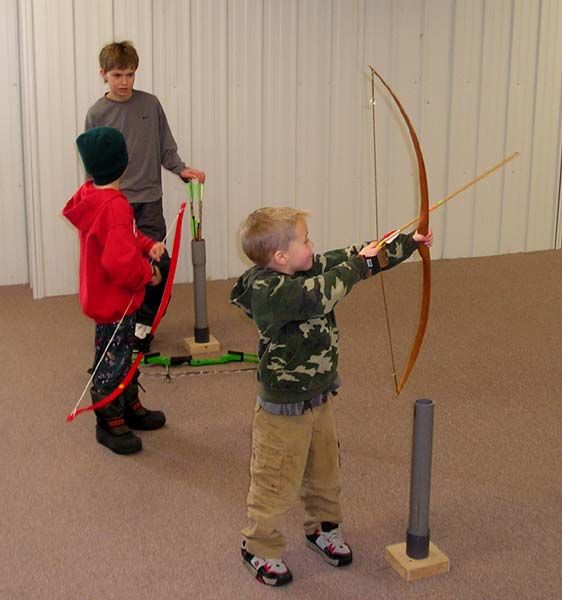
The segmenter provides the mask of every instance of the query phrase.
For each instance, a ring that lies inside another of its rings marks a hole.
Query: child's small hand
[[[162,280],[162,275],[160,270],[157,266],[153,265],[152,266],[152,270],[153,274],[152,278],[149,283],[149,285],[154,286],[156,286],[160,284]]]
[[[149,256],[150,258],[159,262],[161,258],[165,251],[165,246],[163,242],[156,242],[151,248],[149,252]]]
[[[360,250],[358,254],[361,256],[368,257],[372,257],[376,256],[380,249],[380,248],[377,247],[379,242],[376,240],[374,240]]]
[[[413,240],[419,243],[424,243],[425,246],[430,247],[432,246],[433,239],[433,235],[431,229],[429,229],[427,235],[425,236],[421,234],[416,230],[416,231],[413,236]]]

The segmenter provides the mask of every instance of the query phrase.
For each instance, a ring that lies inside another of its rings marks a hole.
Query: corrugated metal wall
[[[2,145],[0,158],[0,285],[11,285],[29,282],[23,171],[20,96],[19,61],[18,54],[18,17],[16,0],[2,0],[2,9],[0,23],[0,54],[4,56],[3,67],[0,71],[0,104],[2,116],[0,120],[0,138]]]
[[[0,284],[26,282],[26,238],[31,282],[36,297],[76,292],[77,245],[74,232],[60,216],[60,209],[83,177],[73,141],[81,130],[86,110],[105,91],[98,75],[97,55],[102,45],[113,38],[133,40],[141,57],[136,87],[155,93],[163,103],[184,160],[207,171],[204,224],[210,278],[234,277],[246,266],[239,249],[237,229],[248,212],[261,205],[295,205],[312,209],[311,234],[318,251],[375,236],[375,224],[369,63],[377,68],[398,94],[417,129],[426,159],[432,201],[437,201],[514,150],[522,154],[517,160],[433,214],[434,258],[485,255],[561,247],[560,194],[562,66],[562,2],[558,0],[151,0],[2,0],[4,34],[0,41],[8,60],[0,84],[7,121],[2,120],[2,132],[9,141],[2,153],[2,214],[0,242],[3,256],[17,255],[17,260],[2,260]],[[379,84],[376,89],[378,200],[381,233],[417,215],[418,199],[415,158],[402,121]],[[186,192],[177,177],[165,174],[166,217],[171,222]],[[188,280],[191,262],[185,246],[178,280]]]

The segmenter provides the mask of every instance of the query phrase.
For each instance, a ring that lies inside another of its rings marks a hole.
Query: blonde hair
[[[99,63],[102,70],[106,72],[115,69],[122,69],[131,68],[137,70],[139,63],[139,58],[136,50],[130,41],[123,41],[121,42],[113,42],[106,45],[101,49],[99,56]]]
[[[296,238],[296,226],[299,221],[304,221],[310,215],[309,211],[287,207],[265,207],[255,211],[246,218],[241,230],[241,239],[243,251],[256,265],[263,267],[267,265],[276,251],[281,250],[287,250],[291,241]]]

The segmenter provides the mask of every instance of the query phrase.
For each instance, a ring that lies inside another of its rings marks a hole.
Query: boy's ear
[[[285,266],[287,262],[287,258],[285,253],[281,250],[277,250],[273,255],[273,259],[278,265]]]
[[[106,71],[104,69],[100,69],[100,74],[105,84],[106,82],[107,84]]]

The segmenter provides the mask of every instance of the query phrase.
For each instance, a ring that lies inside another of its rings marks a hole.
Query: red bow
[[[167,307],[170,297],[180,252],[182,225],[184,212],[187,204],[183,202],[180,207],[176,220],[176,229],[174,237],[171,261],[168,276],[161,301],[150,331],[150,335],[154,335]],[[80,408],[75,408],[66,418],[67,422],[71,422],[81,413],[88,411],[100,409],[106,406],[121,394],[131,382],[144,355],[140,351],[121,382],[110,394],[96,402],[87,406]]]

